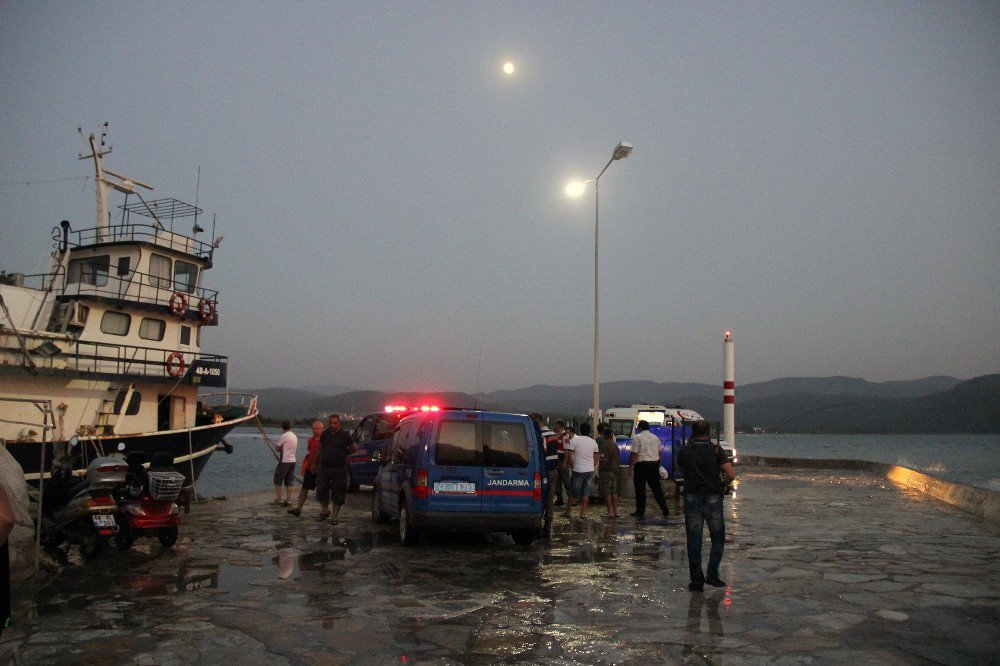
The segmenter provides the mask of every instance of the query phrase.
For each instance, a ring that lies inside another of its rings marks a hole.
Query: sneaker
[[[699,592],[703,591],[703,583],[697,583],[691,582],[693,583],[689,583],[688,589],[695,592]]]
[[[711,577],[706,579],[706,583],[714,587],[724,587],[728,584],[718,577],[712,578]]]

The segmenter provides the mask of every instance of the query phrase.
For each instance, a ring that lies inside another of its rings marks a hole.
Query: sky
[[[229,356],[230,385],[239,388],[329,384],[376,390],[485,391],[541,384],[584,385],[593,380],[595,199],[592,183],[578,199],[565,195],[568,180],[595,178],[621,140],[634,144],[632,156],[612,163],[599,181],[600,379],[722,382],[723,331],[734,332],[737,384],[790,376],[847,375],[880,382],[944,374],[966,379],[1000,370],[1000,4],[993,2],[255,2],[2,2],[0,16],[0,270],[44,273],[54,225],[66,218],[77,228],[93,226],[93,185],[78,127],[89,133],[109,122],[107,167],[156,186],[154,195],[198,203],[224,239],[201,286],[218,290],[220,325],[202,335],[203,351]]]

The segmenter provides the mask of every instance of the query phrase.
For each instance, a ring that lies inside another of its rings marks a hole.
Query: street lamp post
[[[621,142],[615,149],[610,159],[594,180],[595,184],[595,210],[594,281],[594,356],[593,379],[594,386],[593,403],[593,423],[595,430],[594,436],[597,437],[596,428],[599,421],[600,408],[600,366],[599,343],[599,180],[610,165],[614,161],[626,158],[631,154],[633,148],[630,143]],[[582,193],[582,188],[576,188]]]

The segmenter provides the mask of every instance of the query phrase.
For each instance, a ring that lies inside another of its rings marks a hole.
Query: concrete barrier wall
[[[990,490],[942,480],[914,470],[896,465],[858,460],[815,459],[741,455],[738,467],[753,467],[757,466],[812,469],[845,469],[868,472],[882,476],[902,486],[916,490],[991,522],[1000,525],[1000,493]]]

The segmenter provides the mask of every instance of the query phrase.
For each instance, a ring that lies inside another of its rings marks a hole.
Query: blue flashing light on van
[[[543,514],[544,452],[535,424],[525,415],[461,409],[442,409],[405,415],[397,424],[385,454],[376,453],[374,458],[378,466],[372,498],[372,518],[380,523],[398,519],[400,539],[405,546],[414,545],[426,528],[446,528],[509,533],[518,545],[528,545],[541,533]]]

